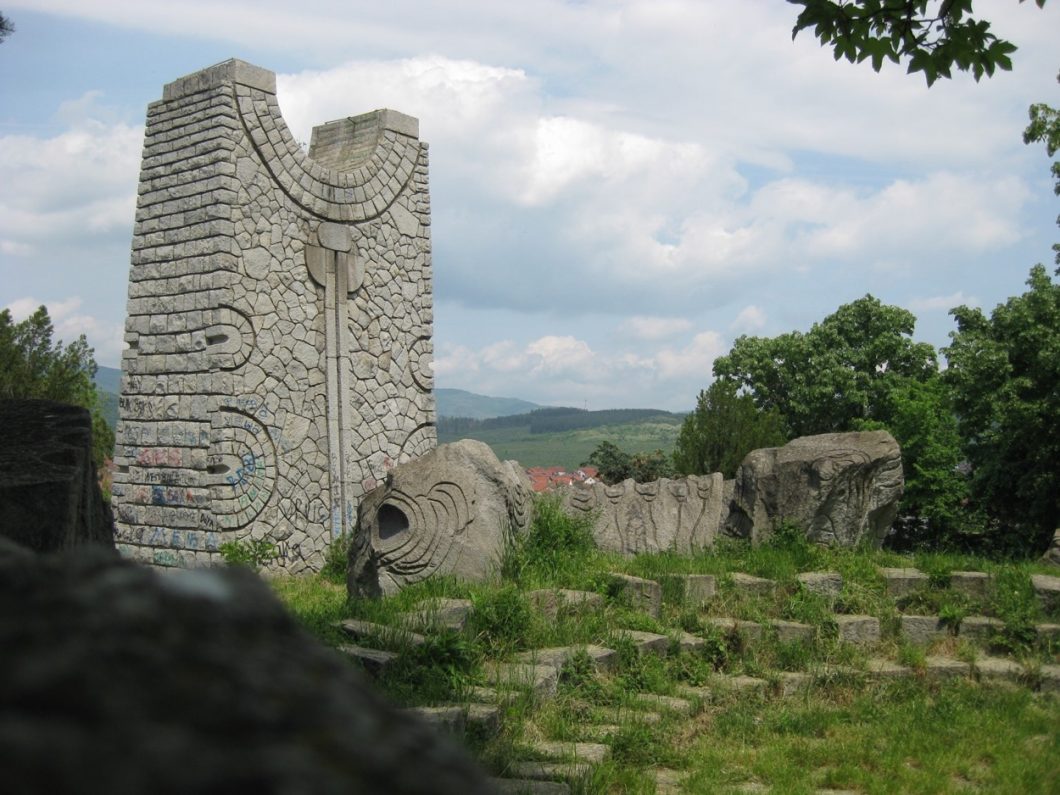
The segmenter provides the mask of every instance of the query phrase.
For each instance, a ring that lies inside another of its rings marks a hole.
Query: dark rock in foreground
[[[36,551],[53,551],[85,543],[97,543],[113,547],[113,517],[103,501],[92,456],[93,449],[91,416],[85,408],[45,400],[2,400],[0,404],[0,498],[0,534]]]
[[[304,634],[258,577],[240,570],[200,570],[162,574],[119,559],[105,549],[90,546],[42,557],[0,538],[0,759],[4,792],[21,793],[322,793],[486,793],[492,787],[465,754],[423,723],[389,705],[367,687],[350,663]]]

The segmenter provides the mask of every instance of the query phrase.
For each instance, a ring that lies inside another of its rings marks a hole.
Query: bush
[[[220,544],[219,551],[226,563],[231,566],[241,566],[257,571],[263,566],[278,557],[279,552],[275,544],[265,539],[249,539]]]
[[[547,584],[570,587],[576,584],[583,584],[590,567],[586,566],[597,550],[592,530],[592,516],[572,517],[565,513],[556,497],[538,498],[530,529],[523,535],[514,538],[506,551],[502,566],[502,577],[525,586]]]
[[[320,573],[323,578],[337,584],[345,584],[349,561],[349,554],[353,539],[352,534],[343,533],[332,541],[325,553],[325,561]]]

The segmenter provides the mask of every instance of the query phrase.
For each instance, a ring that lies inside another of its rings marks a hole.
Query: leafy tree
[[[675,470],[683,475],[720,472],[727,478],[732,478],[746,454],[755,449],[779,446],[786,442],[783,419],[776,409],[759,410],[750,394],[738,394],[738,385],[733,381],[718,379],[707,389],[699,393],[696,408],[686,417],[677,439],[673,456]]]
[[[788,0],[803,7],[793,28],[793,38],[810,27],[823,45],[831,45],[836,61],[844,57],[852,63],[870,60],[874,70],[879,72],[885,59],[897,63],[907,58],[907,73],[923,72],[929,87],[940,77],[950,78],[953,66],[962,71],[971,71],[977,82],[984,74],[992,77],[996,69],[1012,70],[1010,55],[1017,49],[1015,45],[991,34],[989,21],[973,17],[973,0]],[[1046,0],[1034,0],[1040,9]]]
[[[716,359],[713,374],[746,389],[761,410],[775,409],[783,417],[788,437],[852,430],[858,420],[882,420],[889,387],[898,376],[924,382],[938,373],[935,351],[931,344],[914,342],[911,337],[916,323],[913,314],[896,306],[885,305],[869,294],[840,308],[805,333],[792,332],[772,338],[740,336],[728,355]]]
[[[61,341],[52,344],[54,329],[45,307],[41,306],[28,318],[15,324],[8,309],[0,311],[0,399],[26,398],[52,400],[82,406],[92,411],[95,464],[100,468],[113,451],[114,437],[102,414],[99,398],[93,380],[97,369],[92,350],[83,334],[74,342],[64,346]]]
[[[954,539],[964,528],[963,502],[967,484],[958,470],[960,451],[950,398],[939,376],[935,349],[929,344],[912,341],[916,318],[907,310],[883,304],[870,295],[841,307],[805,333],[794,332],[771,338],[739,337],[729,354],[714,361],[715,376],[733,381],[745,389],[761,410],[776,410],[784,420],[785,432],[789,437],[855,430],[888,429],[902,447],[906,492],[902,511],[918,518],[910,526],[925,528],[924,540],[939,543]]]
[[[976,503],[1024,542],[1043,543],[1060,524],[1060,284],[1054,283],[1041,264],[1031,269],[1027,292],[995,307],[988,319],[981,310],[964,306],[952,310],[959,329],[951,334],[951,345],[944,351],[950,364],[943,377],[952,388],[965,454],[971,465],[972,494]]]
[[[650,453],[629,454],[610,442],[604,441],[591,453],[586,464],[596,466],[601,480],[608,484],[614,484],[630,478],[638,482],[648,482],[673,475],[673,470],[670,459],[662,450],[656,450]]]
[[[9,35],[16,30],[12,21],[1,13],[0,14],[0,43],[2,43]]]

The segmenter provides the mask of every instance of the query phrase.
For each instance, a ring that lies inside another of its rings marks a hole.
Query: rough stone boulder
[[[85,408],[44,400],[2,400],[0,406],[0,503],[0,534],[36,551],[52,551],[86,543],[96,543],[113,547],[113,516],[103,500],[92,458],[93,447],[91,415]]]
[[[85,547],[42,557],[0,538],[0,715],[0,754],[5,792],[104,793],[119,795],[240,792],[273,793],[487,793],[493,789],[465,753],[427,725],[386,703],[368,687],[349,661],[305,635],[264,584],[248,571],[219,569],[160,573],[120,559],[100,547]]]
[[[724,481],[720,473],[639,483],[629,480],[611,486],[598,482],[588,487],[574,487],[563,491],[563,505],[568,512],[594,515],[594,535],[599,546],[603,549],[629,555],[645,552],[672,550],[686,554],[712,545],[724,519],[726,510]]]
[[[904,485],[900,449],[893,437],[884,431],[829,434],[799,438],[782,447],[752,451],[743,461],[737,473],[726,529],[728,533],[758,541],[768,536],[779,522],[791,521],[805,529],[810,539],[821,543],[849,548],[864,543],[879,546],[895,518]]]
[[[1054,533],[1049,547],[1042,557],[1043,562],[1060,566],[1060,527]]]
[[[397,466],[388,474],[386,483],[365,495],[360,505],[358,526],[350,553],[348,588],[350,594],[373,596],[392,593],[412,583],[434,575],[450,575],[469,580],[485,580],[495,572],[510,534],[526,529],[531,517],[532,494],[528,477],[516,462],[500,462],[486,444],[471,440],[442,445],[419,459]]]

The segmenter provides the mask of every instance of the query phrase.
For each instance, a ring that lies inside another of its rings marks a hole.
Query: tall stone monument
[[[114,488],[118,548],[126,555],[161,566],[196,566],[218,561],[221,543],[268,539],[280,549],[274,565],[292,572],[318,567],[332,539],[352,529],[361,495],[375,487],[391,467],[426,453],[436,445],[432,369],[432,293],[427,145],[418,139],[418,120],[389,109],[316,126],[306,155],[288,130],[277,103],[273,72],[232,59],[166,85],[162,100],[149,105],[132,250]]]

